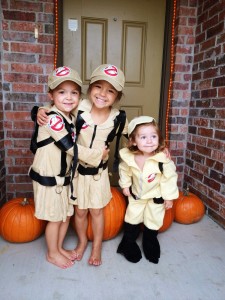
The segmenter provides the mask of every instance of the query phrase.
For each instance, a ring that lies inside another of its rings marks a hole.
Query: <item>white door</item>
[[[163,48],[165,12],[166,6],[166,0],[140,0],[136,1],[122,0],[115,0],[111,1],[103,0],[63,0],[63,61],[64,65],[68,65],[77,70],[81,74],[84,84],[83,92],[85,93],[88,85],[88,81],[93,70],[99,65],[103,63],[107,63],[114,64],[119,67],[124,71],[126,79],[124,91],[124,96],[119,104],[120,109],[125,109],[129,120],[136,116],[143,114],[152,116],[158,120]],[[113,185],[117,185],[118,177],[114,173],[111,181]]]

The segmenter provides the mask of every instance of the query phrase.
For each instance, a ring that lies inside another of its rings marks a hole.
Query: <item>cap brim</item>
[[[72,77],[73,78],[67,77],[65,79],[64,77],[62,81],[62,78],[60,78],[49,84],[48,85],[51,90],[55,89],[58,86],[62,83],[66,81],[71,81],[75,83],[81,87],[82,87],[82,83],[80,81],[76,80]]]
[[[105,76],[96,76],[92,78],[90,82],[90,84],[91,84],[97,81],[102,80],[109,82],[117,91],[122,91],[123,87],[118,83],[114,80]]]

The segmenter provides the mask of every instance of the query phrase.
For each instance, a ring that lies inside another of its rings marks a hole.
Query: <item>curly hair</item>
[[[159,139],[159,145],[155,152],[158,153],[162,151],[166,148],[166,145],[165,140],[162,135],[158,125],[154,119],[152,122],[146,123],[138,124],[135,128],[131,133],[129,136],[127,144],[127,147],[131,152],[136,153],[141,153],[141,152],[138,148],[138,147],[134,145],[135,141],[135,137],[137,133],[137,129],[142,126],[151,125],[155,127],[157,135],[158,135]]]

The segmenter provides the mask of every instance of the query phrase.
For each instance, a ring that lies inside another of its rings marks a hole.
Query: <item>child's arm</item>
[[[173,201],[171,200],[166,200],[165,199],[164,204],[166,210],[172,208],[173,206]]]
[[[42,126],[47,124],[48,122],[49,115],[48,117],[47,113],[49,112],[49,108],[47,107],[42,107],[40,108],[39,108],[36,116],[38,125]]]
[[[165,148],[163,151],[167,158],[171,159],[171,156],[168,148]]]
[[[125,188],[123,189],[122,190],[123,194],[126,196],[130,196],[131,194],[130,193],[130,189],[129,188]]]
[[[170,159],[167,163],[163,163],[163,171],[162,176],[160,182],[160,186],[162,198],[166,201],[167,200],[173,200],[178,198],[179,194],[177,183],[178,176],[176,172],[176,167],[173,161],[171,160]]]
[[[132,174],[128,165],[123,161],[119,164],[119,184],[122,189],[125,196],[130,196],[130,192],[129,189],[132,184]]]
[[[104,149],[98,149],[88,148],[77,144],[78,150],[78,159],[95,167],[99,166],[101,160],[105,160],[106,156],[107,157],[110,150],[108,149],[102,148]]]

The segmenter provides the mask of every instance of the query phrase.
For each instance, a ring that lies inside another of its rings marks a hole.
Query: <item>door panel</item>
[[[124,96],[118,106],[126,110],[129,121],[134,117],[142,114],[152,116],[158,120],[163,49],[166,0],[141,0],[137,1],[119,0],[110,1],[102,0],[63,0],[63,63],[70,66],[79,72],[83,78],[84,84],[83,93],[87,92],[88,80],[92,71],[101,63],[108,63],[117,65],[124,71],[126,79],[124,91]],[[77,31],[73,31],[68,28],[68,20],[78,19],[78,27]],[[116,185],[118,177],[114,175],[111,179],[112,184]]]

